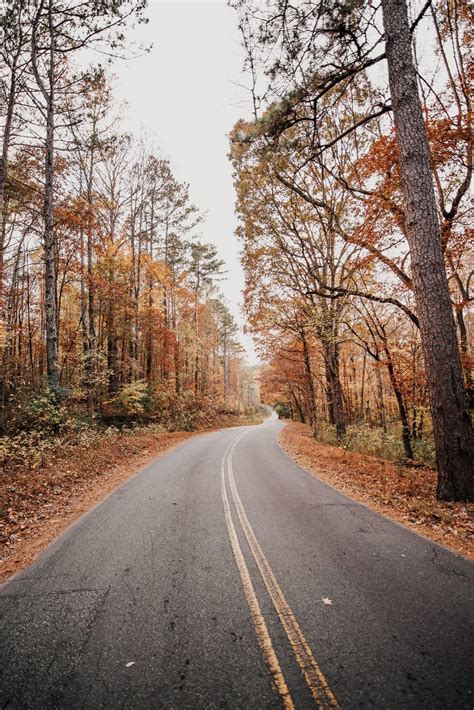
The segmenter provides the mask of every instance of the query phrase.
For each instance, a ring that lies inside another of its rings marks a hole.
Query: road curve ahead
[[[151,464],[62,535],[32,566],[0,588],[0,706],[6,708],[293,708],[412,708],[470,710],[474,707],[472,599],[473,565],[365,508],[316,479],[288,459],[278,445],[279,421],[268,421],[260,426],[229,429],[193,438]]]

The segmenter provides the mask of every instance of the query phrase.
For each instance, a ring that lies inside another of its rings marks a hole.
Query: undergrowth
[[[365,424],[348,424],[346,435],[339,441],[337,440],[335,427],[322,420],[319,425],[318,441],[325,444],[342,447],[348,450],[389,460],[404,460],[405,456],[402,440],[401,426],[396,423],[392,423],[385,432],[382,427],[376,427]],[[423,438],[413,440],[412,444],[415,460],[430,465],[435,465],[435,451],[433,439],[430,432],[426,432]]]
[[[64,392],[59,394],[47,389],[27,393],[10,406],[8,418],[2,423],[3,434],[0,438],[0,469],[7,472],[26,465],[33,471],[40,469],[57,454],[78,446],[95,446],[102,438],[112,439],[123,434],[130,435],[147,433],[156,434],[179,431],[193,431],[218,425],[226,417],[240,417],[240,412],[221,401],[208,397],[199,397],[187,390],[177,396],[158,388],[154,390],[138,382],[123,387],[116,395],[103,405],[98,413],[91,418],[70,394]],[[258,407],[244,412],[250,416],[258,416]]]

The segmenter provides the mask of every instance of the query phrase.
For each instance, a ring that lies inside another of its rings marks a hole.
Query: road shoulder
[[[175,447],[189,438],[218,429],[213,427],[193,432],[183,431],[154,433],[147,430],[124,434],[120,433],[112,437],[100,437],[94,444],[74,447],[63,455],[47,462],[40,470],[26,468],[4,475],[0,484],[1,507],[6,514],[0,519],[0,584],[32,563],[41,552],[68,527],[160,455],[168,453]],[[259,423],[261,419],[237,421],[235,417],[222,422],[222,428]]]
[[[287,455],[304,469],[355,500],[469,559],[474,559],[474,530],[473,521],[474,505],[436,501],[434,493],[436,472],[427,467],[413,468],[335,447],[321,444],[312,438],[309,427],[292,422],[281,430],[279,440],[280,446]]]

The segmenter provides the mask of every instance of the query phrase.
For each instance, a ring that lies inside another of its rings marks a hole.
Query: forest
[[[1,457],[6,467],[18,460],[41,461],[46,438],[60,440],[90,427],[155,422],[169,429],[193,429],[203,419],[246,411],[257,399],[254,374],[245,364],[236,322],[218,288],[226,270],[215,246],[203,240],[204,215],[192,202],[188,185],[176,179],[169,160],[162,157],[147,137],[127,134],[120,122],[123,108],[114,100],[113,80],[106,58],[148,51],[130,43],[133,27],[145,21],[143,1],[103,4],[9,1],[2,20],[1,75],[3,126],[0,171],[0,399]],[[90,66],[91,50],[105,61]]]
[[[288,416],[310,425],[314,438],[385,458],[438,466],[437,496],[446,500],[474,500],[474,438],[470,413],[474,404],[472,345],[473,215],[470,194],[473,166],[472,83],[474,78],[472,6],[460,0],[412,5],[410,17],[404,3],[318,3],[308,0],[293,5],[275,0],[265,5],[245,0],[232,3],[237,8],[253,102],[254,119],[237,122],[232,132],[231,146],[246,283],[245,312],[263,357],[262,396]]]

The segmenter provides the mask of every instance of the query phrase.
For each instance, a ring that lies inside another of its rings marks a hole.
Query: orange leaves
[[[147,253],[142,256],[144,273],[155,282],[158,284],[161,289],[170,286],[172,279],[169,269],[163,261],[154,259]]]

